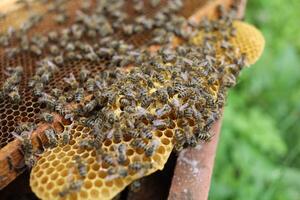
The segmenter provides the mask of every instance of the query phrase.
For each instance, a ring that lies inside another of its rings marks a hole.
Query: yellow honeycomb
[[[234,21],[233,24],[236,30],[236,36],[230,38],[230,43],[240,51],[237,53],[245,53],[247,58],[247,64],[249,65],[253,64],[258,60],[262,53],[265,45],[265,41],[263,36],[259,30],[258,30],[253,26],[247,23],[239,21]],[[199,32],[195,37],[190,40],[194,44],[201,44],[203,40],[204,33],[203,32]],[[217,48],[217,50],[218,54],[222,54],[224,51]]]
[[[172,124],[166,128],[153,132],[153,138],[159,141],[159,145],[157,150],[154,155],[150,157],[146,157],[142,149],[133,149],[130,144],[131,138],[123,138],[122,143],[126,145],[127,149],[126,154],[128,159],[123,165],[119,165],[119,171],[126,169],[128,175],[123,178],[116,174],[108,175],[109,171],[109,167],[102,159],[98,159],[97,154],[95,150],[83,149],[79,147],[79,142],[89,137],[90,129],[77,124],[64,126],[65,130],[69,128],[72,139],[68,145],[60,145],[52,149],[47,149],[43,154],[37,164],[33,167],[30,178],[30,185],[33,191],[39,198],[44,199],[110,199],[114,197],[133,181],[139,178],[150,174],[158,170],[162,170],[174,146],[174,128],[180,126],[180,121],[173,119]],[[248,56],[248,63],[254,63],[261,54],[264,46],[264,40],[260,33],[253,27],[241,22],[234,22],[237,29],[237,37],[232,43]],[[103,151],[111,155],[117,156],[117,148],[120,143],[110,139],[106,139],[103,146]],[[59,193],[69,186],[72,181],[79,181],[82,180],[82,186],[77,192],[73,192],[63,197],[59,197]],[[82,162],[87,164],[87,171],[85,179],[81,178],[78,169],[76,172],[75,157],[75,156],[80,155]],[[152,165],[152,169],[135,172],[131,169],[132,164],[140,162],[144,165]],[[218,91],[218,82],[209,89],[214,91],[217,97]],[[201,39],[199,36],[191,41],[197,44]],[[155,107],[161,106],[156,104],[151,108],[151,112],[155,112]],[[193,121],[189,121],[189,127],[194,127]],[[115,114],[119,114],[118,104],[115,110]],[[156,89],[164,86],[156,85]]]

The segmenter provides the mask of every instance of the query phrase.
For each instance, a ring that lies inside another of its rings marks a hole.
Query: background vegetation
[[[210,194],[212,200],[240,199],[287,200],[293,200],[300,199],[300,71],[300,0],[286,0],[248,0],[246,15],[246,21],[256,25],[263,33],[266,39],[266,47],[263,55],[259,62],[243,72],[237,87],[229,93],[229,99],[226,107],[220,143],[218,149],[215,167]]]

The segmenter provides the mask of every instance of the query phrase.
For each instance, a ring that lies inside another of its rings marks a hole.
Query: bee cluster
[[[35,72],[27,84],[32,93],[45,108],[40,116],[42,121],[50,124],[55,119],[51,113],[58,113],[71,122],[71,126],[66,126],[61,134],[53,128],[46,129],[44,133],[48,141],[46,148],[53,149],[72,145],[81,150],[94,152],[97,162],[105,167],[106,179],[110,181],[134,175],[139,178],[149,173],[156,165],[153,157],[164,143],[156,133],[167,132],[172,139],[172,143],[177,151],[187,147],[195,147],[199,141],[208,141],[211,137],[210,130],[214,122],[219,119],[224,102],[227,89],[235,85],[239,73],[245,64],[245,55],[237,56],[237,51],[229,40],[236,35],[232,23],[233,17],[236,11],[235,5],[229,14],[219,7],[220,18],[215,21],[203,20],[198,25],[178,14],[184,3],[180,0],[172,0],[165,2],[158,0],[145,1],[133,0],[131,5],[134,18],[123,8],[129,4],[122,0],[110,0],[84,1],[76,11],[74,19],[65,12],[69,2],[66,0],[42,1],[47,7],[45,14],[33,14],[17,29],[10,27],[6,34],[0,35],[0,45],[5,47],[5,54],[11,58],[23,53],[29,53],[33,56],[37,56]],[[90,168],[89,163],[78,155],[73,155],[72,160],[72,171],[68,172],[69,183],[56,194],[63,197],[80,190],[86,179]],[[13,103],[19,103],[21,98],[18,92],[18,85],[22,77],[23,67],[7,68],[8,76],[0,92],[0,99],[8,96]],[[80,67],[79,72],[71,72],[60,80],[56,87],[49,87],[66,63],[82,60],[105,65],[104,71],[93,72],[93,67]],[[33,129],[31,128],[12,134],[21,141],[25,159],[25,164],[31,168],[37,159],[30,140],[30,135]],[[65,26],[57,30],[51,30],[46,34],[28,34],[42,21],[52,14],[56,24]],[[150,31],[151,38],[142,45],[138,46],[130,43],[130,38]],[[204,33],[202,45],[195,45],[191,39],[198,30]],[[129,151],[133,151],[144,156],[143,160],[133,160],[128,158]],[[73,130],[80,126],[85,127],[86,133],[79,137],[75,135]],[[144,12],[146,5],[158,11],[151,15]],[[172,45],[174,37],[179,37],[183,42],[177,46]],[[148,46],[159,44],[161,49],[155,51],[149,51]],[[30,10],[30,4],[26,1],[18,2]],[[112,144],[113,152],[107,148],[106,144]],[[10,42],[13,37],[15,42]]]

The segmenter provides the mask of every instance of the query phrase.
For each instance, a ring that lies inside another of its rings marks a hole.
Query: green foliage
[[[245,199],[250,200],[254,199],[273,200],[292,200],[300,198],[300,81],[300,39],[299,34],[300,0],[292,0],[288,1],[282,0],[248,0],[246,15],[246,21],[256,25],[263,33],[266,39],[266,47],[262,58],[252,67],[244,71],[236,88],[230,92],[225,110],[221,138],[219,144],[210,194],[210,199],[231,199]]]

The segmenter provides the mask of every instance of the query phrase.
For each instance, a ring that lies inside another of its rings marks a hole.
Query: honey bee
[[[57,105],[56,100],[50,95],[45,93],[41,93],[41,95],[39,96],[41,96],[38,100],[39,103],[44,104],[42,103],[46,104],[46,107],[50,110],[54,110],[56,105]]]
[[[95,127],[93,129],[94,134],[96,134],[96,136],[94,140],[94,146],[95,148],[99,148],[103,145],[102,144],[106,138],[107,136],[107,134],[100,131],[100,129],[96,127],[99,127],[99,125],[95,125]]]
[[[49,40],[54,42],[58,40],[59,39],[59,35],[58,32],[54,31],[52,31],[48,33],[48,36]]]
[[[53,61],[58,65],[62,65],[64,63],[64,59],[63,55],[57,55],[59,56],[55,56]]]
[[[133,5],[135,11],[139,13],[141,13],[144,7],[144,5],[143,1],[139,1],[135,3],[134,6]]]
[[[41,120],[42,118],[45,122],[49,123],[52,123],[54,118],[55,117],[51,114],[46,112],[41,114]]]
[[[169,114],[172,110],[171,106],[170,106],[167,104],[166,104],[161,108],[156,110],[156,115],[159,117],[161,117]]]
[[[62,94],[63,93],[61,89],[55,88],[54,87],[51,91],[51,95],[54,97],[59,98]]]
[[[67,21],[68,17],[67,15],[63,13],[61,13],[57,14],[54,18],[54,19],[58,25],[59,23],[60,25],[65,23]]]
[[[78,88],[77,88],[74,95],[74,98],[77,103],[80,103],[84,98],[84,88],[80,88],[82,87]]]
[[[151,6],[153,7],[157,7],[161,2],[161,0],[151,0],[150,3]]]
[[[163,129],[167,128],[168,124],[166,120],[162,119],[156,119],[158,120],[153,120],[152,123],[154,128],[157,129]]]
[[[151,130],[148,128],[142,128],[139,132],[139,134],[142,138],[147,139],[152,139],[153,135]]]
[[[30,45],[30,51],[36,55],[39,56],[42,54],[42,50],[36,45]]]
[[[113,133],[114,141],[119,142],[122,140],[123,136],[123,135],[120,129],[118,128],[116,128]]]
[[[50,128],[50,129],[45,130],[45,132],[44,132],[47,138],[49,147],[53,148],[57,146],[58,144],[57,137],[56,139],[56,134],[54,129]]]
[[[84,67],[82,67],[79,73],[79,80],[82,84],[83,83],[85,82],[87,78],[90,73],[91,72]]]
[[[147,145],[143,139],[139,138],[136,138],[132,140],[130,144],[133,148],[138,148],[143,150],[146,151],[147,147]]]
[[[88,78],[88,80],[86,82],[86,88],[88,92],[94,92],[95,88],[95,80],[92,78]]]
[[[197,138],[197,139],[205,141],[209,141],[212,137],[211,133],[208,131],[202,131],[198,128],[196,129],[195,129],[193,133],[194,133],[194,134]]]
[[[71,72],[68,78],[64,77],[63,79],[65,83],[66,82],[72,89],[76,89],[78,86],[79,85],[75,78],[74,74],[72,73]]]
[[[118,147],[118,159],[117,159],[119,164],[125,164],[127,158],[126,153],[126,148],[127,150],[126,144],[120,144]]]
[[[177,151],[178,151],[182,150],[184,143],[185,145],[186,137],[184,131],[181,129],[175,129],[175,133],[174,131],[175,134],[174,134],[176,142],[175,147]]]
[[[65,129],[62,133],[61,136],[62,140],[62,144],[65,145],[69,144],[71,137],[69,129]]]
[[[50,45],[49,50],[49,52],[53,55],[59,55],[60,51],[60,50],[57,45]]]
[[[34,165],[36,161],[36,157],[33,154],[33,146],[31,140],[32,131],[24,131],[20,134],[22,135],[19,135],[14,132],[12,132],[12,134],[13,136],[21,141],[21,147],[22,151],[24,154],[24,160],[26,167],[27,165],[29,169],[30,168]]]
[[[60,97],[59,95],[57,102],[56,100],[55,112],[56,110],[59,114],[64,115],[69,114],[65,111],[67,111],[67,109],[65,109],[66,99],[66,97],[62,95]]]
[[[153,155],[156,151],[160,143],[159,140],[152,140],[152,141],[148,147],[146,148],[145,153],[146,156],[149,157],[153,156]]]
[[[94,141],[90,139],[83,139],[85,140],[80,140],[79,143],[79,147],[83,149],[92,149],[94,146]]]
[[[14,104],[16,104],[20,102],[21,101],[21,97],[19,93],[17,88],[16,88],[8,94],[9,97]]]
[[[169,98],[169,97],[168,93],[166,89],[160,89],[158,90],[153,93],[152,94],[153,97],[156,98],[163,103],[167,103]]]
[[[34,84],[33,93],[35,96],[41,96],[44,90],[44,84],[41,82],[37,82]]]
[[[78,172],[81,177],[82,178],[86,177],[87,173],[87,167],[83,162],[80,157],[80,156],[77,155],[74,157],[76,168]]]
[[[105,150],[99,149],[98,148],[98,152],[101,157],[101,160],[105,163],[112,166],[113,164],[114,166],[115,162],[114,157],[110,154],[106,152],[103,151]]]
[[[17,125],[16,131],[17,133],[21,133],[25,131],[29,132],[35,130],[36,128],[36,124],[35,124],[31,122],[23,122],[25,123],[21,123],[18,127]]]
[[[133,181],[130,185],[130,191],[133,192],[139,192],[137,191],[141,190],[141,184],[140,180],[135,180],[137,181]]]
[[[124,97],[121,97],[119,101],[121,107],[125,107],[131,105],[131,101]]]
[[[98,102],[94,99],[92,100],[86,104],[84,105],[83,110],[85,113],[88,113],[94,110],[94,109],[98,104]]]
[[[80,191],[81,188],[83,184],[83,180],[78,180],[74,181],[74,180],[70,182],[70,184],[57,194],[62,198],[65,197],[70,194],[76,192]]]
[[[140,171],[143,167],[143,164],[140,162],[136,161],[134,162],[129,164],[128,169],[132,171],[136,172]]]

